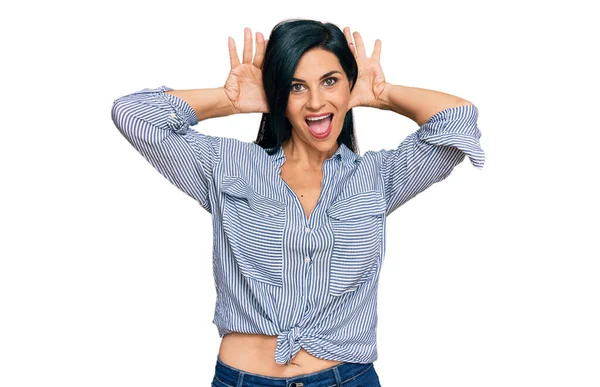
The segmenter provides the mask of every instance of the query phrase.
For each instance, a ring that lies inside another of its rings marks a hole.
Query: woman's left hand
[[[356,82],[350,96],[349,109],[359,106],[376,107],[381,107],[381,97],[387,85],[380,63],[381,43],[379,39],[376,40],[373,52],[370,58],[366,55],[365,47],[360,34],[356,31],[351,35],[349,27],[345,27],[343,31],[351,50],[355,57],[358,67],[358,73]],[[351,37],[354,36],[354,44]]]

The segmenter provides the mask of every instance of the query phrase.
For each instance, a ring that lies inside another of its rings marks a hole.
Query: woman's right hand
[[[252,35],[252,31],[248,28],[244,28],[244,38],[243,61],[240,63],[234,40],[231,36],[228,40],[231,69],[224,86],[224,90],[232,105],[234,113],[268,112],[268,106],[262,80],[262,65],[266,49],[266,41],[261,33],[257,31],[256,38],[257,47],[253,62],[252,59],[253,48]]]

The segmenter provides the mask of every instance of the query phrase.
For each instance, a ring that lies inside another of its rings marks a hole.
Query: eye
[[[337,84],[337,78],[333,77],[326,79],[325,82],[327,86],[331,86],[335,84],[336,82]],[[331,81],[333,82],[328,82]]]
[[[297,83],[296,84],[292,84],[291,88],[290,88],[292,92],[297,92],[302,91],[301,86],[302,88],[302,85]],[[297,88],[298,85],[301,88]]]

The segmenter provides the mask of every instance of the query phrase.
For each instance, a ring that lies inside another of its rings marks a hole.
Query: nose
[[[318,111],[325,105],[325,99],[323,93],[319,90],[318,89],[315,91],[311,91],[309,97],[307,104],[307,107],[309,110]]]

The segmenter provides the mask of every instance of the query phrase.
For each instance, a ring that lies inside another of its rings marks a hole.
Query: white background
[[[241,52],[244,26],[268,35],[275,23],[291,17],[314,18],[361,31],[370,55],[376,38],[382,39],[382,65],[388,82],[443,91],[472,101],[479,109],[479,126],[486,159],[484,170],[475,170],[466,157],[449,178],[420,194],[388,217],[388,241],[379,294],[378,359],[374,364],[383,386],[600,386],[600,271],[598,238],[598,101],[597,17],[582,1],[550,2],[413,1],[391,3],[334,1],[266,2],[141,1],[122,0],[101,2],[36,2],[2,7],[2,105],[0,235],[0,386],[209,386],[221,340],[212,321],[215,297],[211,263],[212,240],[210,215],[152,168],[118,132],[110,116],[113,101],[124,94],[165,85],[179,90],[222,86],[229,71],[227,37],[233,36]],[[354,111],[360,152],[393,147],[418,128],[414,122],[394,113],[359,107]],[[205,133],[251,141],[257,136],[260,114],[206,120],[193,128]]]

